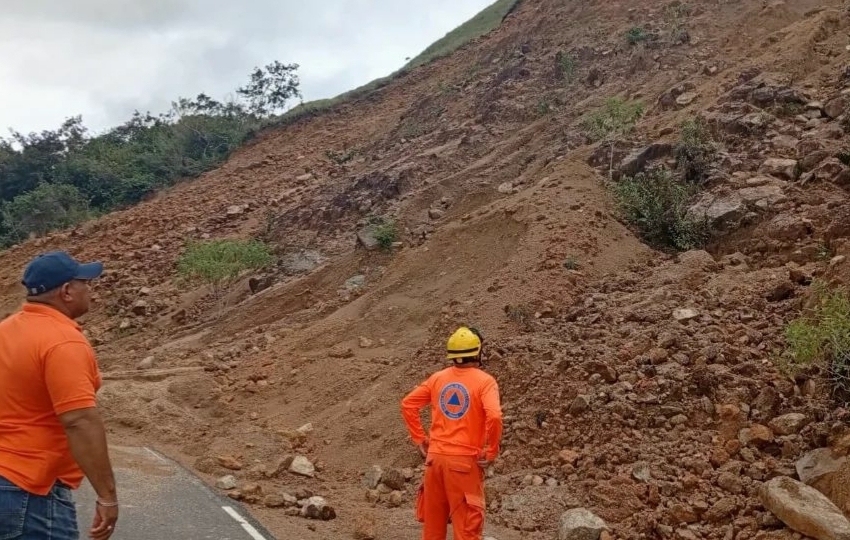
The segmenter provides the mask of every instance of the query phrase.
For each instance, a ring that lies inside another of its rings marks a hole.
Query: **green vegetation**
[[[332,99],[303,103],[281,115],[291,98],[300,98],[297,64],[288,65],[276,62],[254,70],[245,86],[235,90],[236,100],[221,103],[202,93],[193,99],[179,98],[167,113],[156,116],[138,111],[127,122],[102,134],[90,134],[79,117],[70,118],[56,130],[25,134],[14,132],[9,139],[0,139],[0,248],[14,244],[32,235],[71,225],[88,216],[135,204],[157,190],[174,184],[182,178],[196,176],[216,167],[257,131],[267,126],[289,124],[303,117],[316,115],[343,102],[369,94],[416,67],[448,54],[498,27],[504,18],[520,4],[521,0],[497,0],[493,4],[428,48],[396,72]],[[412,138],[423,134],[424,128],[416,123],[404,127],[402,136]],[[354,156],[346,153],[329,153],[328,159],[343,164]],[[37,189],[37,193],[19,201],[14,200]],[[45,210],[28,214],[36,205]],[[468,72],[470,78],[478,67],[473,65]],[[60,185],[68,188],[42,187]]]
[[[567,82],[572,82],[575,78],[578,66],[578,60],[571,54],[560,50],[556,55],[556,62],[558,70],[558,76]]]
[[[90,137],[80,117],[69,118],[57,130],[26,134],[13,131],[10,138],[0,140],[0,248],[14,244],[33,234],[43,234],[58,227],[66,227],[86,218],[89,210],[100,213],[136,203],[155,190],[172,185],[182,178],[196,176],[219,165],[274,113],[283,109],[289,99],[299,96],[296,66],[275,62],[252,72],[248,85],[237,90],[238,100],[223,104],[202,93],[192,100],[183,98],[172,104],[171,110],[158,116],[137,112],[127,122],[100,135]]]
[[[342,165],[350,161],[355,157],[357,152],[354,150],[349,150],[342,152],[337,152],[333,150],[326,150],[325,153],[326,156],[329,160],[338,165]]]
[[[627,42],[631,45],[635,45],[642,42],[648,41],[651,37],[651,33],[650,35],[643,27],[633,27],[626,33],[626,38]]]
[[[850,326],[850,298],[844,289],[830,288],[823,283],[815,283],[814,288],[814,306],[806,314],[786,325],[785,336],[788,347],[780,365],[791,376],[812,365],[818,365],[828,370],[835,391],[845,400],[850,394]]]
[[[535,111],[538,116],[544,116],[550,113],[552,109],[551,105],[546,98],[541,98],[537,103],[535,107]]]
[[[706,179],[709,169],[717,154],[717,149],[705,120],[698,118],[693,120],[688,120],[682,124],[680,139],[675,149],[677,168],[683,175],[686,180],[693,182],[701,182]]]
[[[627,221],[638,229],[646,242],[656,248],[683,251],[702,247],[708,238],[708,227],[706,223],[690,218],[687,214],[689,203],[698,190],[696,185],[677,178],[665,169],[658,168],[625,179],[611,185],[617,201]]]
[[[669,32],[671,42],[675,44],[687,43],[691,39],[685,25],[685,19],[691,14],[691,9],[688,4],[676,1],[666,7],[664,15]]]
[[[374,80],[360,87],[330,99],[317,100],[296,106],[278,119],[279,124],[290,124],[302,118],[314,116],[348,101],[360,98],[384,87],[397,78],[406,74],[414,68],[423,65],[450,54],[477,38],[487,34],[499,27],[504,18],[518,7],[522,0],[498,0],[474,17],[431,45],[401,68],[388,76]]]
[[[374,234],[379,246],[385,251],[389,251],[397,240],[398,236],[398,231],[395,222],[392,220],[382,218],[376,226],[375,232]]]
[[[592,141],[604,141],[610,145],[609,178],[613,177],[613,157],[617,139],[626,135],[632,131],[636,123],[643,116],[644,108],[642,102],[632,101],[626,101],[617,97],[608,99],[603,107],[586,116],[582,121],[581,126]]]
[[[564,267],[568,270],[577,270],[581,267],[577,257],[573,255],[568,256],[564,262]]]
[[[267,245],[261,242],[252,241],[216,240],[212,241],[190,244],[178,262],[177,271],[182,277],[192,280],[196,279],[212,285],[216,289],[234,279],[247,270],[261,268],[273,263],[273,257]]]

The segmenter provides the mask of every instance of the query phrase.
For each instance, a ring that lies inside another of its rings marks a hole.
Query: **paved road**
[[[111,447],[111,455],[116,473],[122,507],[113,540],[275,540],[273,536],[251,518],[238,503],[215,493],[180,465],[147,448]],[[94,494],[87,482],[76,494],[81,535],[85,539],[94,513]]]

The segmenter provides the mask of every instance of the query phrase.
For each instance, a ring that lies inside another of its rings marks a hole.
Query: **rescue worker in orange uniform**
[[[455,540],[481,540],[483,536],[485,507],[484,492],[484,476],[486,470],[498,456],[502,431],[502,416],[498,386],[494,378],[481,369],[482,340],[479,332],[462,326],[449,339],[447,345],[447,358],[453,361],[453,365],[432,375],[403,399],[401,405],[403,417],[411,437],[426,460],[424,481],[417,500],[417,518],[424,523],[422,540],[445,540],[447,536],[447,523],[451,522]],[[429,405],[431,409],[430,433],[427,437],[420,419],[420,410]]]

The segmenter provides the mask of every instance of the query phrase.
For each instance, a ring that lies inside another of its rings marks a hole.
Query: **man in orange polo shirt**
[[[476,330],[461,326],[450,338],[447,345],[447,356],[455,365],[434,374],[402,400],[402,413],[412,440],[426,459],[426,468],[423,486],[417,501],[417,518],[424,522],[422,540],[445,540],[447,536],[447,523],[451,521],[455,540],[482,540],[485,510],[484,489],[484,473],[499,454],[502,426],[502,416],[498,386],[494,378],[481,369],[482,339]],[[426,435],[421,423],[420,410],[429,405],[431,409],[430,437]]]
[[[97,540],[106,540],[112,535],[118,515],[116,487],[108,453],[105,430],[94,396],[102,382],[93,349],[75,320],[90,309],[89,281],[99,277],[104,267],[100,263],[80,264],[65,252],[53,252],[36,257],[26,268],[22,282],[27,290],[27,301],[21,311],[0,322],[0,538],[11,540],[75,540],[79,538],[76,513],[71,494],[87,476],[97,494],[96,515],[88,536]]]

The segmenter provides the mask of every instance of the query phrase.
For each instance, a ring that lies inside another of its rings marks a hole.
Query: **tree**
[[[25,239],[32,234],[41,235],[55,229],[67,227],[85,219],[88,214],[88,202],[74,186],[65,184],[45,184],[28,193],[20,195],[10,202],[2,203],[2,220],[7,231],[2,240],[2,244],[11,244]]]
[[[298,64],[286,64],[276,61],[262,68],[255,68],[247,85],[237,89],[237,94],[248,102],[248,111],[258,117],[266,117],[278,111],[283,111],[287,102],[294,97],[300,98],[301,94],[299,90],[300,81],[295,72],[299,68]]]

